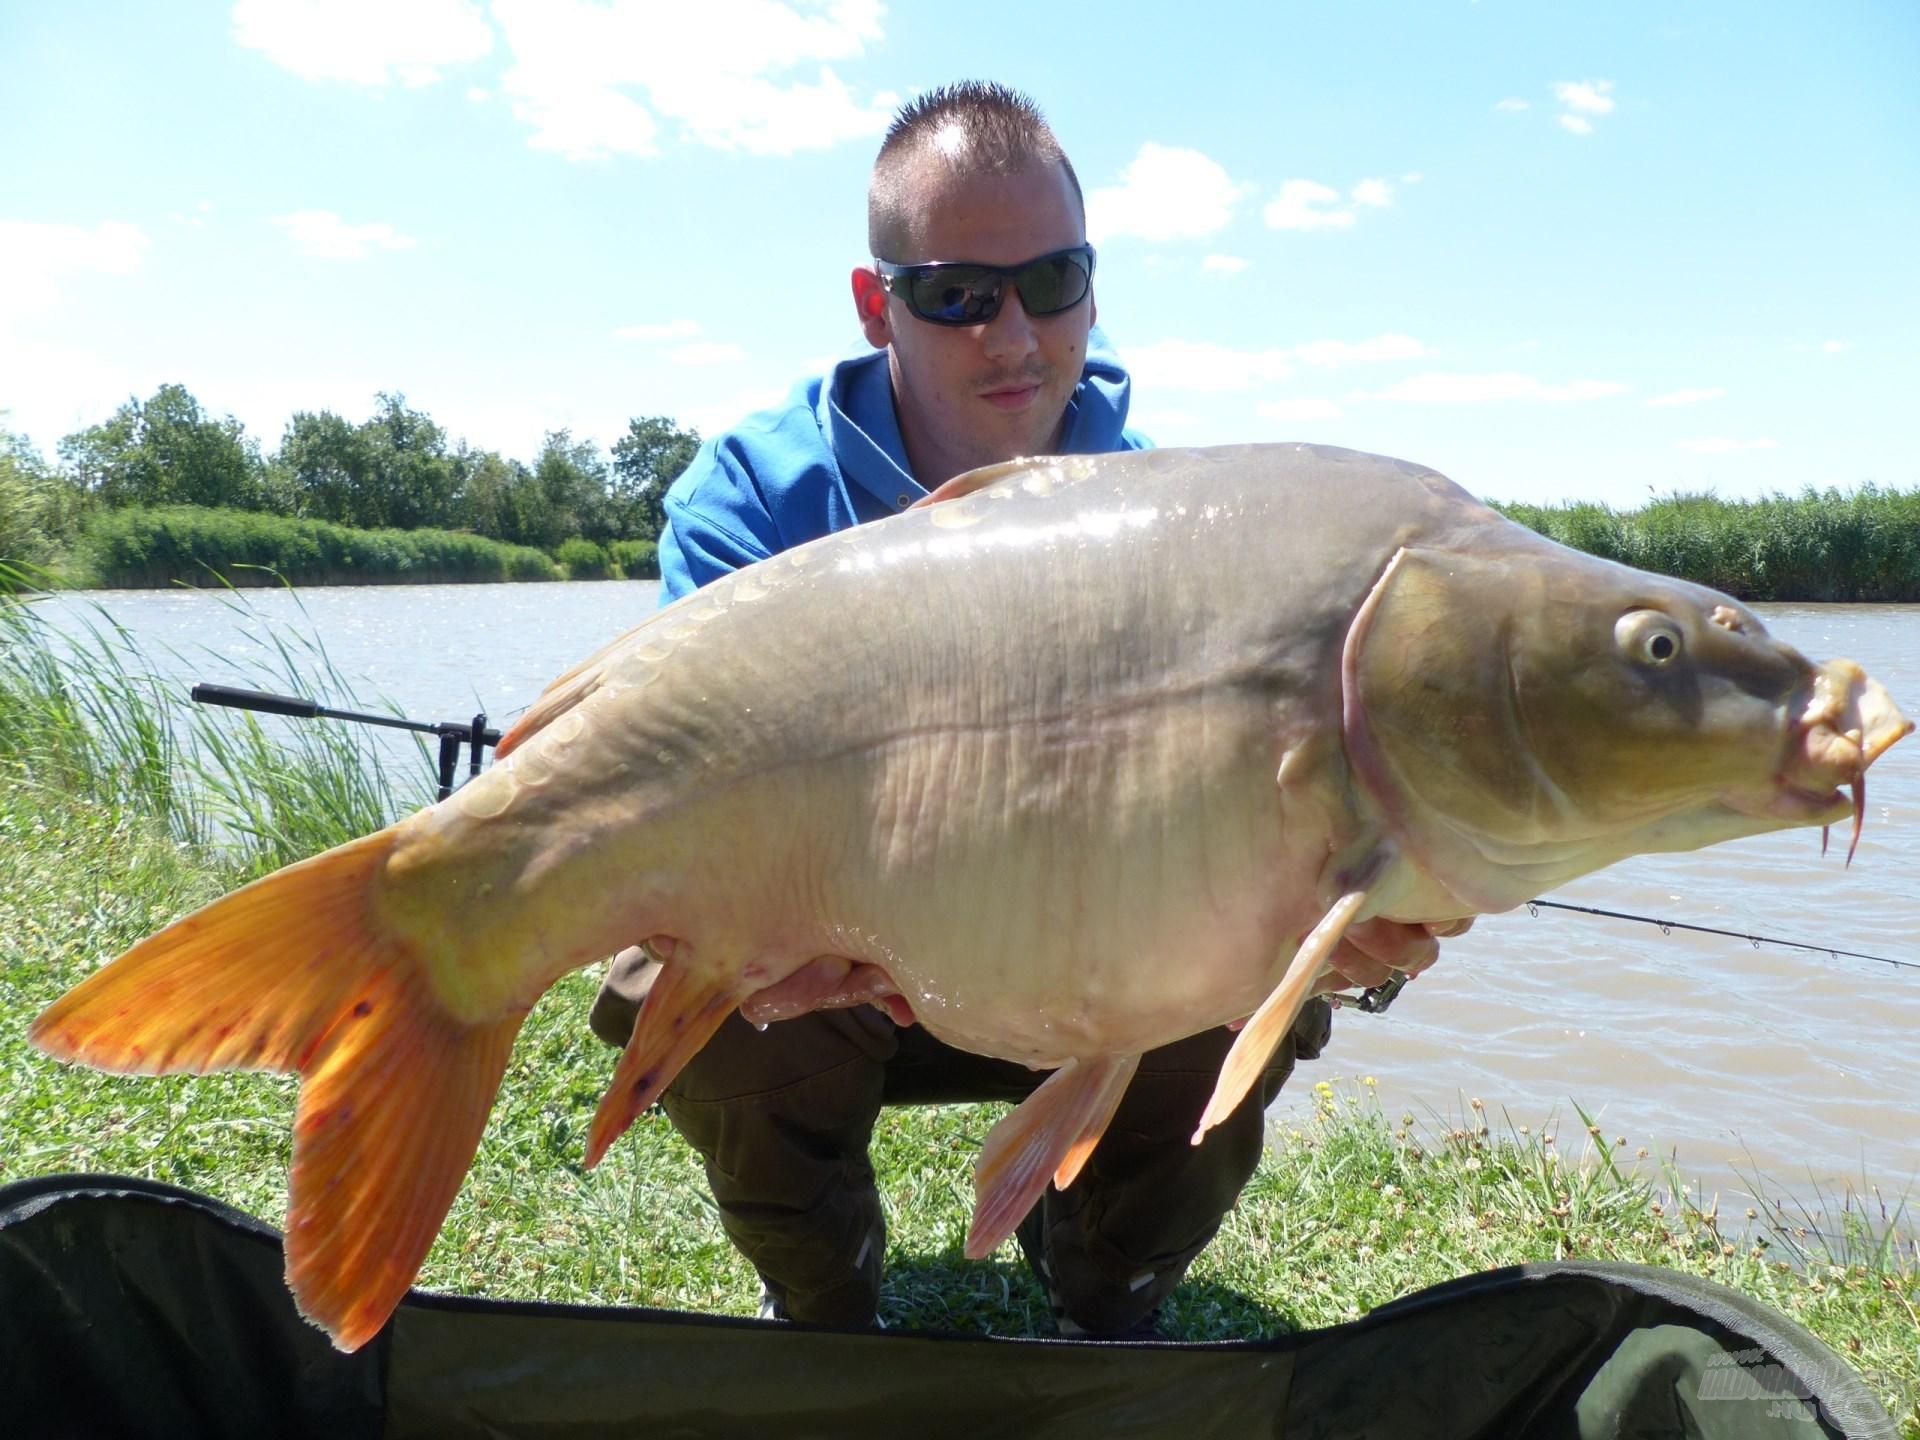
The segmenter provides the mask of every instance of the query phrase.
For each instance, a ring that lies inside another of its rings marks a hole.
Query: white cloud
[[[365,259],[376,250],[398,250],[412,248],[416,242],[384,222],[371,222],[355,225],[346,223],[335,211],[309,209],[269,218],[269,222],[284,230],[293,241],[296,254],[312,258],[350,260]]]
[[[1831,339],[1823,343],[1821,348],[1824,353],[1839,353],[1852,348],[1852,342],[1835,339]]]
[[[1420,183],[1424,177],[1422,172],[1407,172],[1400,177],[1403,184],[1410,185]]]
[[[1392,202],[1391,190],[1386,181],[1379,179],[1366,179],[1355,186],[1350,193],[1350,198],[1355,204],[1378,208],[1390,206]]]
[[[466,92],[466,98],[472,103],[483,103],[491,98],[491,91],[481,86],[472,86]]]
[[[232,13],[235,40],[242,46],[262,51],[270,60],[309,79],[335,80],[377,87],[395,79],[410,87],[437,82],[442,67],[474,61],[490,53],[494,33],[471,0],[237,0]]]
[[[1507,372],[1490,374],[1429,373],[1413,377],[1363,399],[1429,404],[1472,404],[1512,401],[1535,402],[1568,402],[1605,398],[1625,392],[1631,387],[1619,382],[1577,380],[1556,387],[1526,374]]]
[[[1647,399],[1645,403],[1649,406],[1673,406],[1690,405],[1724,397],[1727,392],[1724,388],[1696,388],[1679,390]]]
[[[1359,342],[1327,341],[1305,342],[1294,347],[1291,353],[1302,362],[1312,365],[1332,368],[1353,364],[1421,358],[1429,353],[1423,343],[1409,336],[1390,333]]]
[[[1714,437],[1677,442],[1676,449],[1695,453],[1714,454],[1778,449],[1778,441],[1771,438],[1742,439],[1723,437]]]
[[[1210,235],[1228,225],[1236,203],[1251,187],[1233,182],[1223,167],[1199,151],[1146,142],[1126,168],[1119,185],[1096,188],[1087,195],[1088,229],[1096,243],[1113,236],[1130,234],[1153,242]]]
[[[707,0],[699,5],[663,6],[648,0],[617,0],[595,5],[583,0],[496,0],[493,10],[514,60],[501,83],[518,117],[534,129],[528,144],[579,160],[619,154],[656,154],[663,132],[717,148],[781,156],[883,131],[898,98],[887,91],[859,98],[822,62],[856,59],[882,37],[880,0]],[[801,66],[816,66],[811,79],[793,78]]]
[[[1568,110],[1584,114],[1603,115],[1611,113],[1615,107],[1615,102],[1610,93],[1614,83],[1608,79],[1589,82],[1562,82],[1553,86],[1555,96]]]
[[[1287,349],[1242,350],[1208,341],[1165,340],[1141,346],[1129,346],[1125,358],[1137,391],[1149,393],[1177,390],[1223,391],[1244,390],[1290,378],[1296,370]]]
[[[777,406],[784,400],[786,392],[779,387],[741,390],[728,397],[701,404],[683,405],[674,410],[680,424],[694,428],[704,436],[716,434],[736,426],[746,416]]]
[[[0,392],[7,413],[0,426],[27,436],[44,457],[51,459],[60,438],[107,419],[130,394],[150,394],[163,378],[137,373],[121,361],[61,340],[47,341],[26,335],[0,335]]]
[[[1317,341],[1284,348],[1240,349],[1208,341],[1165,340],[1127,349],[1126,360],[1140,390],[1150,393],[1166,390],[1234,391],[1251,389],[1291,379],[1301,365],[1332,368],[1353,364],[1408,359],[1428,353],[1422,343],[1408,336],[1390,334],[1359,342]]]
[[[1263,402],[1256,406],[1256,415],[1285,422],[1298,422],[1322,420],[1337,420],[1344,417],[1344,410],[1334,401],[1318,397],[1292,397],[1273,401]]]
[[[738,345],[725,342],[702,342],[677,348],[668,354],[667,358],[675,364],[687,367],[699,367],[733,363],[745,357],[745,351]]]
[[[1202,418],[1190,412],[1155,408],[1144,411],[1135,411],[1130,414],[1129,425],[1152,437],[1160,437],[1177,430],[1192,430],[1204,425]]]
[[[1353,210],[1335,208],[1340,198],[1338,192],[1329,187],[1309,180],[1296,179],[1283,182],[1278,198],[1266,205],[1263,216],[1270,227],[1280,229],[1344,228],[1353,224],[1355,216]]]
[[[83,274],[131,275],[141,267],[151,241],[139,226],[122,222],[103,222],[89,229],[83,226],[43,222],[0,220],[0,317],[45,312],[57,306],[65,277]]]
[[[1208,254],[1201,263],[1201,268],[1204,273],[1224,275],[1233,275],[1241,273],[1249,266],[1250,262],[1246,258],[1223,254]]]
[[[1530,102],[1521,97],[1507,97],[1498,102],[1494,107],[1495,111],[1513,113],[1522,112],[1530,109]]]
[[[1589,117],[1609,115],[1616,107],[1612,96],[1613,82],[1608,80],[1557,83],[1553,87],[1554,96],[1564,108],[1557,121],[1568,132],[1583,136],[1594,134],[1594,125]]]
[[[616,328],[613,333],[615,338],[630,340],[649,340],[697,337],[702,333],[702,327],[698,321],[686,317],[665,322],[630,325]]]

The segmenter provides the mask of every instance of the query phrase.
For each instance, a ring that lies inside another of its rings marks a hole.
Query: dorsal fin
[[[496,747],[496,758],[503,758],[537,732],[580,703],[598,689],[611,659],[633,636],[655,619],[655,615],[628,630],[564,672],[550,683],[532,705],[502,736]]]
[[[909,510],[934,505],[963,497],[1016,473],[1030,469],[1046,457],[1021,457],[1008,461],[980,467],[953,477],[909,506]]]
[[[495,748],[496,758],[504,758],[534,734],[577,705],[597,689],[604,674],[604,650],[578,664],[554,681],[508,730],[503,733]]]
[[[696,590],[661,608],[558,676],[548,685],[525,713],[503,734],[496,748],[496,758],[502,758],[598,690],[620,654],[650,629],[660,624],[664,617],[700,601],[705,591]]]

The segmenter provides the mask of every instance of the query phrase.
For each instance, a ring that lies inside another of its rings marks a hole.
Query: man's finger
[[[1417,973],[1431,965],[1438,955],[1438,942],[1425,925],[1410,925],[1377,917],[1353,926],[1346,933],[1343,943],[1395,970]],[[1340,964],[1337,954],[1333,963]]]

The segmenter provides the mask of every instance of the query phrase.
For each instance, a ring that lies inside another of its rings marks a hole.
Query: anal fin
[[[685,1064],[699,1051],[744,997],[736,982],[710,979],[694,975],[686,965],[665,964],[646,996],[637,1021],[590,1127],[585,1162],[591,1169],[640,1114],[650,1107]]]
[[[1138,1054],[1089,1061],[1069,1060],[987,1134],[975,1171],[975,1210],[963,1251],[969,1259],[983,1259],[1011,1234],[1045,1190],[1050,1179],[1062,1189],[1071,1184],[1099,1142],[1139,1064]]]

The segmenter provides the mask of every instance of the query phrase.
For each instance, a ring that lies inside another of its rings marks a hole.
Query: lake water
[[[1483,918],[1382,1017],[1343,1012],[1326,1056],[1300,1070],[1274,1112],[1282,1123],[1312,1111],[1312,1081],[1326,1078],[1351,1093],[1367,1076],[1388,1112],[1414,1111],[1424,1125],[1465,1121],[1471,1097],[1483,1099],[1493,1124],[1555,1129],[1570,1156],[1587,1140],[1573,1106],[1593,1112],[1607,1137],[1667,1157],[1737,1213],[1756,1175],[1763,1191],[1811,1199],[1869,1185],[1920,1206],[1920,971],[1550,911]],[[49,610],[67,625],[98,603],[184,685],[199,680],[258,685],[269,671],[262,633],[277,624],[318,638],[367,709],[389,699],[415,720],[467,720],[479,709],[503,729],[558,672],[653,611],[653,582],[311,589],[299,594],[247,592],[243,611],[193,592],[100,592],[58,600]],[[1893,749],[1871,772],[1865,830],[1854,866],[1845,868],[1845,826],[1823,860],[1817,831],[1797,830],[1677,856],[1641,857],[1556,891],[1551,898],[1920,962],[1920,736]],[[1760,606],[1771,630],[1814,658],[1854,657],[1920,715],[1920,606]]]

